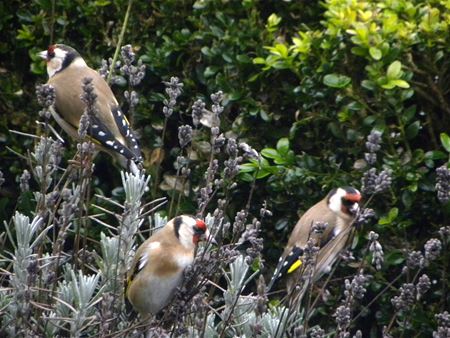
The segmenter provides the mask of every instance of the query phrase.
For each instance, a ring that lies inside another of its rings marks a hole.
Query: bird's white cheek
[[[56,72],[60,70],[62,66],[62,62],[61,60],[57,58],[52,58],[47,64],[47,72],[50,79]]]

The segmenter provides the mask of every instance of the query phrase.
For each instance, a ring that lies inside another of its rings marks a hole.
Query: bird
[[[206,239],[214,243],[204,221],[188,215],[181,215],[172,219],[164,226],[143,243],[137,250],[132,264],[128,274],[126,293],[127,298],[136,311],[144,318],[158,314],[171,300],[177,287],[182,283],[184,269],[193,263],[195,250],[200,240]]]
[[[125,168],[136,168],[142,161],[141,151],[135,136],[126,117],[122,111],[117,100],[108,84],[98,72],[89,67],[78,51],[71,47],[63,44],[52,44],[45,50],[38,53],[41,58],[45,59],[48,78],[47,84],[53,86],[55,93],[55,105],[51,112],[55,120],[66,133],[73,138],[78,139],[78,130],[80,123],[80,119],[86,107],[81,98],[83,81],[88,78],[92,79],[92,83],[96,97],[95,104],[95,113],[91,116],[90,124],[87,130],[87,134],[97,148],[111,154]]]
[[[287,294],[295,296],[297,300],[301,300],[309,284],[308,279],[302,280],[302,276],[310,276],[305,274],[308,270],[311,274],[310,281],[315,282],[325,273],[329,272],[342,251],[347,247],[355,229],[352,225],[360,209],[361,193],[353,187],[339,187],[332,190],[320,201],[307,210],[299,220],[291,233],[287,244],[280,258],[272,278],[267,287],[267,291],[271,290],[275,282],[283,276],[286,276]],[[304,263],[306,244],[311,238],[313,245],[319,247],[315,261],[309,267]],[[321,223],[324,228],[322,233],[314,231],[313,225]],[[296,285],[300,285],[300,292],[295,292]]]

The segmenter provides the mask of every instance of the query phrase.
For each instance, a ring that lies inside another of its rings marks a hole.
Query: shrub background
[[[274,215],[263,223],[265,274],[267,279],[298,216],[321,198],[332,188],[341,185],[361,186],[362,178],[369,168],[392,172],[392,183],[388,191],[370,198],[369,206],[375,210],[376,218],[359,232],[353,244],[357,253],[364,248],[369,230],[377,231],[385,253],[382,271],[374,271],[366,299],[371,299],[401,272],[408,251],[420,250],[430,237],[438,237],[438,230],[448,224],[450,210],[448,176],[438,184],[440,200],[436,190],[436,169],[448,163],[450,150],[449,40],[450,8],[448,1],[326,1],[322,2],[238,1],[133,1],[124,43],[130,43],[146,68],[146,76],[137,89],[141,100],[130,118],[139,135],[152,185],[147,200],[165,196],[177,201],[176,210],[167,208],[166,213],[196,212],[198,191],[209,160],[209,134],[200,128],[190,147],[192,171],[187,194],[179,194],[169,182],[176,174],[175,161],[181,150],[178,144],[178,126],[191,123],[191,107],[198,97],[211,104],[210,95],[220,90],[224,93],[221,130],[228,137],[235,137],[261,152],[262,161],[246,161],[241,168],[235,189],[223,193],[228,201],[225,218],[233,219],[245,201],[256,178],[249,213],[256,215],[264,202]],[[50,38],[75,47],[93,68],[100,68],[101,60],[113,56],[128,1],[37,1],[27,4],[17,1],[0,4],[0,27],[2,34],[0,45],[0,143],[1,169],[5,181],[0,189],[0,219],[9,221],[16,209],[31,217],[36,207],[32,194],[21,194],[18,180],[28,163],[8,148],[24,155],[33,148],[34,139],[11,133],[10,129],[33,134],[42,132],[34,123],[40,108],[35,97],[35,85],[46,81],[44,65],[35,54],[49,44]],[[449,308],[448,279],[448,253],[444,242],[442,256],[426,270],[434,287],[415,308],[407,326],[398,325],[399,332],[422,332],[429,337],[436,328],[435,314]],[[119,172],[107,170],[111,158],[99,155],[93,176],[92,191],[122,198]],[[360,324],[366,326],[365,333],[377,336],[392,317],[391,295],[383,294],[370,308]],[[162,115],[164,84],[175,75],[185,84],[176,112],[167,119]],[[373,129],[382,132],[381,150],[375,163],[367,163],[367,137]],[[130,87],[119,77],[113,87],[120,102],[125,102],[121,93]],[[348,267],[340,269],[334,276],[341,278],[355,271]],[[73,157],[74,147],[67,146],[66,159]],[[92,236],[98,238],[101,228],[93,227]],[[325,313],[339,302],[319,308]],[[316,320],[326,328],[326,317]],[[10,247],[4,234],[1,242]],[[401,282],[391,286],[399,290]]]

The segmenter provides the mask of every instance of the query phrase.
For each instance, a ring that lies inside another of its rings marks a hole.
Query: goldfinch
[[[359,210],[359,203],[361,199],[361,194],[357,189],[350,187],[341,187],[330,191],[326,197],[306,211],[306,212],[299,220],[293,230],[283,253],[280,258],[276,269],[268,286],[269,291],[277,279],[284,275],[287,275],[287,287],[288,295],[292,293],[296,285],[301,285],[301,295],[306,291],[307,282],[302,284],[301,277],[305,270],[303,262],[304,251],[308,240],[312,240],[314,245],[319,247],[315,262],[308,268],[313,268],[312,279],[314,281],[318,280],[323,274],[330,271],[339,254],[348,244],[354,229],[352,224]],[[322,233],[313,232],[313,225],[319,222],[326,226]]]
[[[181,284],[184,269],[193,262],[195,249],[200,239],[209,239],[209,232],[205,223],[201,220],[185,215],[181,215],[172,219],[161,229],[154,234],[141,245],[136,252],[133,263],[128,274],[128,282],[126,296],[136,311],[145,318],[149,315],[155,315],[169,303],[177,287]]]
[[[72,137],[77,139],[80,119],[85,109],[85,103],[81,100],[83,79],[91,78],[95,93],[97,96],[95,105],[96,113],[91,119],[87,133],[99,149],[107,152],[117,159],[122,166],[126,168],[130,166],[131,162],[135,164],[142,161],[141,152],[134,134],[113,93],[107,83],[98,72],[90,68],[76,50],[66,45],[60,44],[50,45],[46,51],[41,51],[38,55],[47,61],[48,84],[54,86],[56,96],[55,105],[52,114],[57,123]]]

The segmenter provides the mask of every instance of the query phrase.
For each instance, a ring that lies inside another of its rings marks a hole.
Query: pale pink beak
[[[217,241],[214,238],[211,234],[209,230],[207,228],[206,230],[203,236],[204,236],[204,237],[206,241],[211,243],[215,245],[218,245]]]

